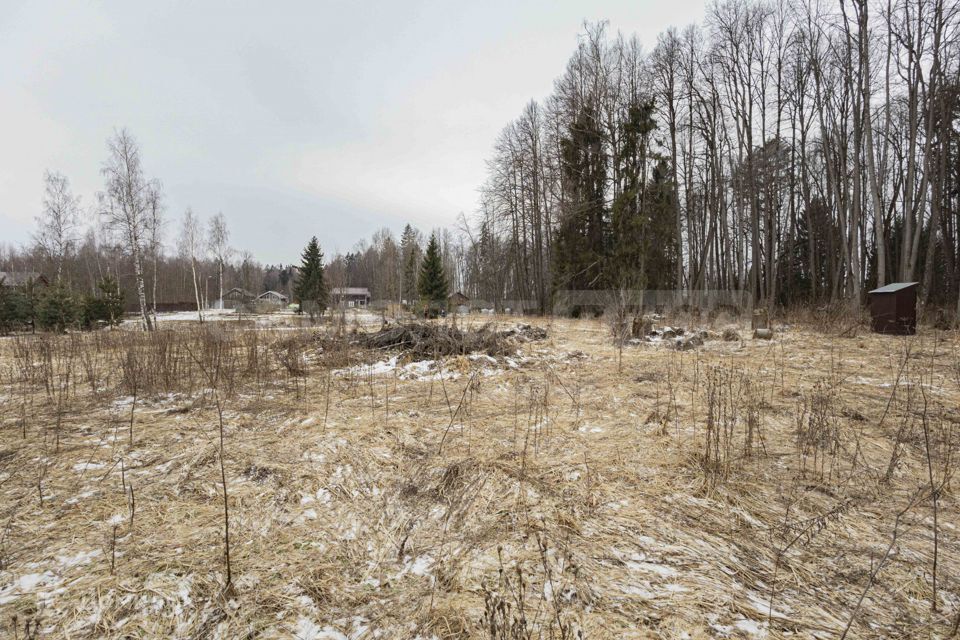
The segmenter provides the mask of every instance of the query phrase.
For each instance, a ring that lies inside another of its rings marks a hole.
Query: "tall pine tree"
[[[328,291],[324,276],[323,257],[317,238],[313,236],[302,254],[302,261],[299,274],[294,289],[294,294],[299,304],[301,312],[306,310],[309,314],[312,321],[318,315],[322,315],[327,306],[328,300]]]
[[[443,265],[439,242],[435,232],[431,237],[420,270],[418,288],[421,298],[425,304],[428,315],[435,317],[441,309],[445,308],[448,292],[448,284]]]

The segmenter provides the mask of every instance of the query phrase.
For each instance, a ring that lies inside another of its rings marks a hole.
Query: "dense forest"
[[[863,301],[869,288],[896,281],[920,281],[922,301],[954,308],[960,291],[960,63],[957,4],[938,0],[843,0],[838,3],[732,0],[710,4],[704,24],[663,32],[654,44],[611,32],[605,23],[586,24],[578,45],[549,97],[529,103],[495,140],[478,210],[436,232],[450,288],[501,307],[518,300],[529,310],[548,312],[558,291],[648,289],[690,292],[722,289],[769,306]],[[104,192],[97,195],[98,224],[81,228],[78,203],[63,175],[50,173],[34,246],[1,249],[0,270],[36,270],[66,278],[91,292],[107,275],[119,280],[132,307],[138,298],[163,304],[216,299],[224,285],[290,293],[295,274],[289,266],[261,266],[249,252],[232,252],[223,214],[203,223],[189,212],[176,236],[177,254],[164,250],[162,187],[142,174],[136,144],[125,130],[110,140]],[[398,238],[384,228],[346,254],[331,257],[326,269],[330,286],[369,286],[374,300],[412,300],[425,243],[423,234],[408,224]]]
[[[731,1],[710,5],[705,25],[665,31],[647,54],[635,38],[609,35],[605,24],[589,25],[552,94],[542,102],[531,102],[498,138],[468,256],[471,284],[478,295],[535,298],[543,309],[555,289],[613,287],[742,290],[769,304],[792,305],[811,301],[862,300],[867,289],[894,281],[921,281],[923,299],[941,304],[957,301],[960,162],[960,56],[957,48],[958,4],[937,0],[843,1],[836,3]]]

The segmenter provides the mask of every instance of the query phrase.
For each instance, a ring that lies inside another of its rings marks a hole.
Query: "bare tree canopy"
[[[58,172],[47,171],[44,177],[44,194],[42,215],[36,219],[38,228],[35,237],[35,242],[47,258],[55,263],[57,281],[61,279],[64,260],[75,250],[80,226],[80,197],[72,194],[67,177]]]
[[[159,183],[146,178],[142,166],[139,148],[134,138],[125,128],[114,134],[108,141],[108,157],[101,170],[105,180],[105,189],[97,195],[101,214],[107,227],[117,234],[123,246],[132,259],[139,310],[145,328],[149,330],[153,325],[148,311],[145,288],[143,259],[145,246],[149,245],[151,237],[151,222],[154,218],[154,208],[151,203],[158,203]]]
[[[218,212],[210,221],[208,235],[208,247],[210,252],[217,264],[218,270],[219,299],[221,306],[223,302],[223,278],[225,265],[232,255],[232,250],[229,245],[229,238],[230,236],[225,217],[222,212]]]

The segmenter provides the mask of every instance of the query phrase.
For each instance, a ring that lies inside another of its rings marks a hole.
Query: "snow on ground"
[[[437,380],[457,380],[463,375],[463,371],[451,367],[449,363],[444,363],[433,360],[415,361],[400,365],[398,356],[393,356],[387,359],[370,364],[361,365],[333,370],[334,375],[352,377],[395,375],[402,380],[418,380],[422,381]],[[484,377],[499,375],[502,371],[496,359],[484,354],[473,354],[468,358]],[[510,358],[506,358],[504,364],[513,369],[519,368],[517,362]]]

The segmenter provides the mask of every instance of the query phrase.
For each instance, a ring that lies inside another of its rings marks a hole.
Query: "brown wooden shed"
[[[917,282],[905,282],[903,283],[892,283],[869,292],[873,331],[881,334],[909,335],[916,334]]]

